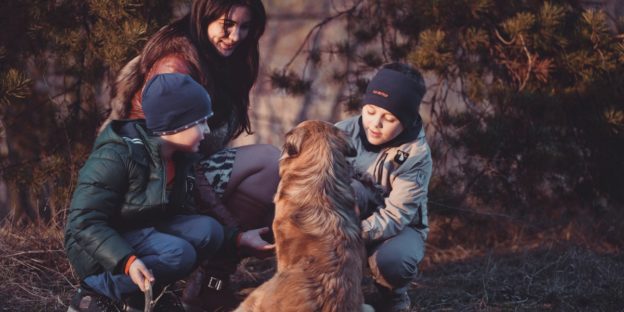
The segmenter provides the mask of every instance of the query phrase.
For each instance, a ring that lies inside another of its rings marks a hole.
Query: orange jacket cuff
[[[124,272],[127,276],[128,275],[131,264],[138,258],[134,255],[131,255],[128,259],[125,266]]]

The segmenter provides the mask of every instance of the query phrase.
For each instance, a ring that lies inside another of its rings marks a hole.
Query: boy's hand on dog
[[[251,255],[261,259],[266,258],[273,255],[275,247],[275,245],[269,243],[262,238],[262,235],[269,232],[270,230],[267,226],[262,228],[246,231],[241,233],[238,241],[238,245],[242,253]]]
[[[142,292],[145,292],[155,280],[154,276],[141,260],[137,258],[135,261],[133,261],[128,271],[128,274],[131,278],[134,283],[140,288]]]

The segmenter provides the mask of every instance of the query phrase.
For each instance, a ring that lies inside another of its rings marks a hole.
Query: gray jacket
[[[428,225],[427,200],[428,186],[432,171],[432,162],[430,149],[426,141],[423,128],[415,139],[395,146],[386,146],[377,152],[366,149],[359,136],[360,130],[359,115],[340,122],[335,125],[346,131],[350,136],[357,151],[357,156],[351,160],[356,168],[371,175],[376,183],[383,189],[384,197],[384,203],[378,206],[372,214],[362,221],[362,229],[364,238],[369,241],[380,241],[394,236],[407,226],[411,226],[422,234],[425,240],[429,231]]]

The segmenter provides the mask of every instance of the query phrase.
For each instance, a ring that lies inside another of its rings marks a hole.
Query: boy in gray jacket
[[[353,184],[362,218],[362,234],[367,244],[368,262],[374,279],[382,295],[382,299],[377,308],[383,311],[409,311],[410,301],[407,291],[410,283],[417,273],[417,266],[424,256],[425,241],[428,233],[427,208],[428,186],[432,170],[432,163],[430,149],[426,141],[421,119],[418,112],[420,103],[426,90],[424,80],[419,72],[407,65],[398,63],[385,64],[368,83],[361,114],[335,124],[350,135],[357,150],[357,156],[351,160],[358,171],[365,172],[373,185],[381,190],[377,194],[359,181],[354,180]]]

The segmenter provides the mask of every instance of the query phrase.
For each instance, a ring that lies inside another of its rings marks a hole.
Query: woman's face
[[[225,14],[209,24],[207,28],[207,36],[209,40],[223,58],[230,56],[241,42],[248,36],[251,25],[251,13],[248,7],[244,6],[233,6],[226,15]]]
[[[389,142],[400,134],[404,129],[400,121],[390,112],[380,107],[371,104],[363,105],[362,112],[362,122],[366,136],[370,144],[375,145],[380,145]]]

